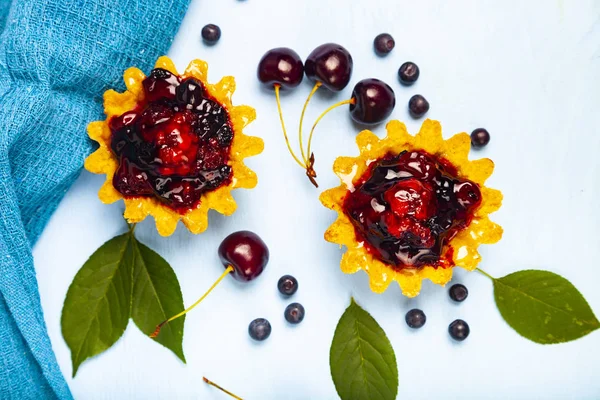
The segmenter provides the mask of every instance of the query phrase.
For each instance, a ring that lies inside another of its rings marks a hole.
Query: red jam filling
[[[372,163],[360,179],[354,191],[349,191],[344,200],[343,209],[354,225],[357,239],[363,242],[368,251],[378,259],[399,269],[427,265],[444,268],[452,266],[453,249],[447,244],[457,233],[468,226],[472,219],[474,212],[481,203],[481,194],[478,185],[470,181],[457,178],[457,170],[446,160],[434,156],[422,151],[405,151],[397,155],[389,154],[377,161]]]
[[[109,124],[112,136],[111,145],[113,151],[120,161],[113,179],[114,188],[126,197],[155,197],[176,211],[183,213],[199,205],[202,194],[227,184],[231,181],[232,170],[228,164],[233,132],[227,111],[207,93],[203,84],[191,78],[184,80],[166,70],[156,68],[143,82],[145,98],[136,108],[110,120]]]

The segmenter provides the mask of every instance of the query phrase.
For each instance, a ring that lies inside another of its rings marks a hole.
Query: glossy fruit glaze
[[[109,124],[112,136],[111,145],[113,151],[119,160],[119,166],[113,177],[113,186],[125,197],[154,197],[178,212],[183,213],[198,206],[203,193],[213,190],[231,181],[232,170],[228,164],[233,132],[227,111],[207,93],[203,84],[191,78],[183,79],[163,69],[154,69],[143,82],[145,94],[144,99],[136,108],[110,120]]]
[[[421,151],[404,151],[398,155],[390,154],[372,163],[355,186],[355,190],[349,191],[344,200],[343,208],[345,213],[351,220],[358,240],[363,242],[368,251],[382,261],[399,269],[428,265],[445,268],[453,266],[452,260],[453,248],[447,243],[460,231],[469,225],[475,211],[481,202],[481,194],[478,185],[470,181],[458,178],[456,170],[448,161]]]

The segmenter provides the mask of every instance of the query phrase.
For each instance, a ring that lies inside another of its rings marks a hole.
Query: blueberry
[[[469,336],[470,330],[469,326],[464,320],[458,319],[450,323],[448,330],[450,335],[454,340],[461,341],[465,340]]]
[[[257,318],[250,323],[248,329],[249,334],[251,338],[257,341],[264,341],[270,336],[271,332],[271,326],[268,320],[261,318]]]
[[[468,296],[468,291],[466,287],[467,286],[465,286],[461,284],[455,284],[449,288],[449,295],[451,299],[457,302],[461,302],[465,300]]]
[[[214,24],[206,24],[208,25],[204,26],[201,32],[202,37],[204,41],[208,44],[213,45],[218,42],[221,36],[221,31],[220,27]]]
[[[400,82],[404,85],[409,86],[413,84],[419,77],[420,73],[419,67],[413,62],[404,62],[400,67],[398,71],[398,75]]]
[[[423,327],[426,322],[426,317],[423,311],[419,309],[413,309],[408,311],[405,317],[406,322],[409,327],[417,329]]]
[[[218,142],[220,146],[225,147],[229,146],[231,143],[233,139],[233,132],[231,128],[228,124],[224,124],[217,132],[216,137]]]
[[[486,129],[482,128],[476,128],[471,134],[471,142],[473,146],[473,147],[477,147],[477,148],[486,146],[489,143],[490,139],[490,135],[488,131]]]
[[[408,107],[410,113],[413,118],[419,118],[429,111],[430,106],[428,101],[421,95],[418,94],[411,97],[409,101]]]
[[[292,303],[287,306],[284,312],[284,316],[287,321],[292,324],[296,324],[300,323],[304,319],[305,313],[305,309],[301,304],[297,303]]]
[[[290,275],[283,275],[279,280],[277,286],[280,293],[284,295],[290,296],[294,294],[298,289],[298,282],[296,278]]]
[[[374,48],[377,55],[382,56],[386,55],[392,51],[395,46],[395,42],[393,38],[389,33],[383,33],[376,36],[374,40]]]

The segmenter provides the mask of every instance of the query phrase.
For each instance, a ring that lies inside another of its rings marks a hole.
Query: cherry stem
[[[310,152],[305,154],[304,150],[303,139],[303,122],[306,110],[311,99],[316,92],[322,84],[320,81],[317,81],[314,86],[307,98],[304,104],[301,114],[299,125],[299,141],[301,152],[302,158],[306,166],[308,167],[309,163],[308,157],[310,156]]]
[[[221,387],[215,383],[211,381],[205,377],[203,377],[203,381],[208,384],[215,387],[216,388],[229,395],[233,398],[239,400],[243,400],[242,398]]]
[[[278,111],[279,115],[286,144],[290,153],[294,159],[304,170],[308,167],[303,163],[300,160],[295,154],[292,149],[289,141],[285,126],[281,107],[280,94],[280,85],[276,84],[275,83],[274,87],[277,103]]]
[[[194,303],[189,307],[183,311],[158,324],[154,332],[150,334],[150,338],[156,338],[160,332],[162,326],[184,315],[190,311],[194,308],[205,299],[216,286],[230,273],[235,270],[230,264],[225,271],[221,275],[205,293]]]
[[[307,166],[307,174],[315,186],[317,186],[314,177],[317,177],[313,167],[314,165],[314,154],[311,153],[311,147],[313,135],[316,127],[321,120],[323,118],[331,111],[341,106],[348,104],[355,104],[356,100],[355,98],[351,98],[337,103],[327,108],[317,119],[313,125],[311,129],[308,141],[307,152],[310,156],[310,162]]]

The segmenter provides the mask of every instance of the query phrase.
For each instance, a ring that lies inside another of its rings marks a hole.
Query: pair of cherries
[[[223,240],[218,249],[218,255],[223,265],[226,269],[210,288],[192,305],[180,313],[173,316],[157,325],[156,330],[149,336],[153,338],[157,337],[161,330],[162,326],[186,314],[198,305],[227,275],[231,274],[234,279],[243,282],[248,282],[253,280],[261,274],[269,261],[269,251],[267,246],[261,238],[255,233],[248,231],[239,231],[231,234]]]
[[[347,86],[351,78],[353,70],[353,60],[351,54],[342,46],[331,42],[320,46],[313,50],[307,58],[305,64],[297,53],[293,50],[285,47],[272,49],[265,53],[259,63],[257,74],[260,81],[271,89],[278,85],[281,89],[292,90],[302,82],[305,73],[308,79],[333,92],[339,92]],[[391,87],[381,80],[371,78],[362,80],[355,85],[352,95],[353,101],[349,103],[349,110],[352,117],[357,123],[369,125],[379,123],[388,118],[395,106],[395,95]]]
[[[302,125],[306,109],[310,100],[316,91],[321,87],[333,92],[341,92],[348,84],[352,76],[353,68],[353,60],[351,55],[343,46],[333,43],[329,43],[319,46],[311,52],[304,63],[298,54],[293,49],[282,47],[269,50],[263,56],[258,64],[257,75],[260,82],[264,84],[267,88],[274,89],[283,130],[288,149],[297,163],[306,170],[306,174],[313,184],[318,187],[315,180],[316,176],[314,169],[314,155],[311,151],[311,145],[314,129],[321,119],[330,111],[340,106],[349,105],[349,111],[353,120],[359,124],[370,125],[380,123],[390,116],[395,106],[395,94],[391,87],[383,81],[373,78],[361,80],[354,87],[351,98],[337,103],[326,109],[317,119],[312,128],[308,141],[307,152],[304,151],[302,136]],[[300,153],[301,159],[295,155],[289,143],[282,114],[279,94],[280,90],[291,90],[299,86],[305,76],[315,84],[306,101],[301,115],[299,130]]]

